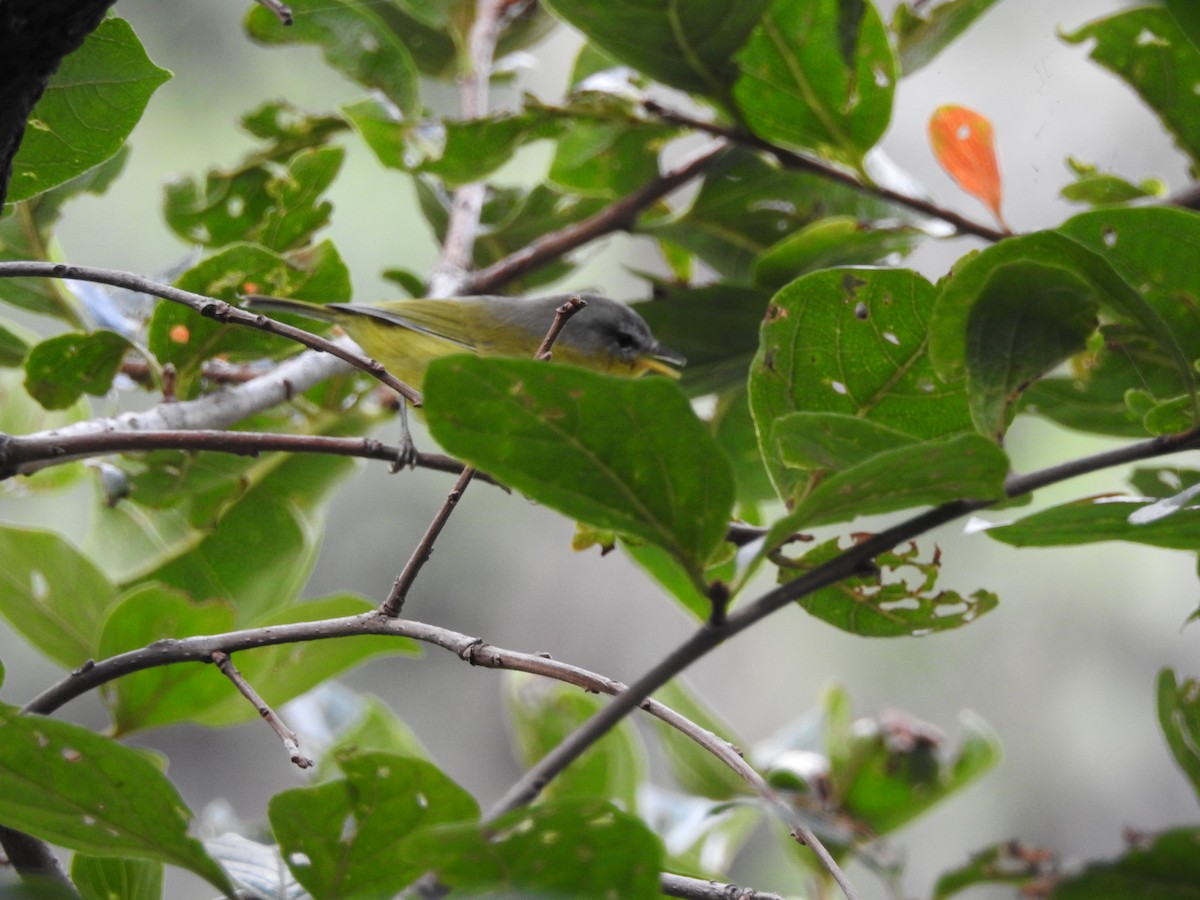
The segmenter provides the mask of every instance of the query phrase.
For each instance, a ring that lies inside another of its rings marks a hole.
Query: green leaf
[[[22,366],[30,348],[30,344],[16,333],[0,324],[0,367],[10,368]]]
[[[791,513],[773,525],[766,541],[767,548],[776,547],[796,531],[816,525],[850,520],[856,517],[879,514],[921,506],[930,506],[961,499],[994,501],[1004,499],[1008,460],[1003,450],[980,434],[966,434],[953,437],[904,445],[878,454],[822,480]]]
[[[758,255],[805,227],[828,216],[847,216],[859,221],[889,220],[908,224],[917,221],[911,211],[815,174],[781,169],[750,150],[735,147],[722,154],[707,171],[699,192],[685,213],[667,220],[643,218],[637,230],[672,242],[694,253],[730,282],[750,282]]]
[[[73,668],[98,655],[98,640],[103,617],[116,598],[116,590],[94,563],[56,533],[0,526],[0,611],[13,627],[38,649],[63,666]]]
[[[604,116],[587,117],[582,115],[563,121],[564,132],[557,141],[556,153],[547,176],[551,181],[565,190],[585,196],[613,198],[632,193],[659,177],[659,151],[678,133],[679,129],[658,123],[632,122]],[[585,99],[607,96],[588,94]]]
[[[984,721],[965,711],[959,718],[964,734],[956,753],[951,757],[940,756],[934,743],[912,738],[911,730],[901,721],[894,738],[889,733],[889,720],[880,720],[881,727],[874,735],[856,737],[854,778],[843,798],[843,808],[855,818],[868,826],[873,834],[887,834],[915,818],[937,803],[975,781],[999,763],[1000,755],[999,739]]]
[[[1167,9],[1147,6],[1125,11],[1093,22],[1072,33],[1063,35],[1064,40],[1075,44],[1094,39],[1095,43],[1089,54],[1090,58],[1124,79],[1158,115],[1183,152],[1189,155],[1195,167],[1200,161],[1200,95],[1180,87],[1200,83],[1200,49],[1191,41]]]
[[[1136,185],[1116,175],[1100,172],[1095,166],[1069,157],[1067,162],[1077,181],[1062,188],[1059,195],[1065,199],[1094,206],[1122,204],[1138,199],[1166,196],[1166,186],[1161,180],[1152,178],[1144,180]]]
[[[659,546],[626,538],[621,540],[621,547],[635,563],[651,576],[680,603],[687,613],[699,622],[707,621],[713,613],[712,601],[693,576],[675,557]],[[717,579],[729,585],[736,573],[733,548],[730,544],[728,556],[709,566],[704,570],[702,581],[706,585]],[[610,538],[611,532],[602,532]]]
[[[240,241],[253,242],[280,253],[307,245],[316,231],[328,224],[333,205],[320,197],[329,187],[340,169],[345,153],[342,147],[312,147],[299,150],[286,159],[285,166],[272,159],[260,159],[231,170],[210,169],[203,182],[180,177],[166,184],[164,212],[169,226],[186,241],[212,248],[222,248]]]
[[[504,686],[504,698],[508,724],[520,762],[525,769],[536,763],[606,704],[606,700],[573,686],[523,673],[508,673]],[[543,795],[547,800],[607,799],[632,812],[637,810],[637,790],[646,777],[645,749],[631,722],[626,720],[610,731],[548,784]]]
[[[409,850],[438,872],[440,880],[462,895],[479,897],[552,896],[596,900],[619,897],[623,900],[652,900],[659,897],[659,875],[662,851],[655,835],[639,820],[606,803],[595,801],[569,802],[565,801],[514,811],[487,825],[466,824],[429,830],[412,840]]]
[[[339,759],[371,752],[382,752],[407,757],[429,759],[430,755],[411,728],[398,717],[392,707],[374,695],[359,696],[361,712],[335,739],[333,744],[322,754],[317,766],[317,780],[325,781],[336,776],[341,771],[337,767]]]
[[[588,524],[641,538],[669,550],[697,579],[709,556],[721,544],[733,501],[734,487],[730,467],[715,441],[678,389],[663,379],[624,380],[566,366],[546,365],[537,361],[457,356],[436,361],[429,369],[425,384],[426,409],[431,433],[445,449],[544,504]]]
[[[69,849],[95,856],[110,856],[157,860],[188,869],[230,895],[233,890],[225,875],[197,841],[186,834],[191,814],[170,782],[146,756],[80,726],[41,717],[19,715],[14,709],[0,709],[0,819],[8,826]]]
[[[106,162],[63,184],[20,204],[3,206],[4,214],[0,219],[0,261],[50,260],[53,243],[52,229],[61,215],[63,204],[80,193],[102,194],[121,170],[129,154],[126,146]],[[86,327],[78,302],[60,279],[26,277],[0,279],[0,299],[23,309],[60,319],[79,329]]]
[[[1165,0],[1166,7],[1181,28],[1195,47],[1200,51],[1200,10],[1189,0]]]
[[[728,800],[746,795],[752,791],[743,779],[705,748],[689,737],[655,718],[655,726],[674,779],[687,794],[717,800]],[[746,745],[736,736],[731,726],[720,718],[700,697],[680,680],[675,679],[657,691],[654,698],[737,749]]]
[[[1134,896],[1142,900],[1193,900],[1200,897],[1200,855],[1195,852],[1200,836],[1200,828],[1179,828],[1146,836],[1122,856],[1111,862],[1091,863],[1083,872],[1057,882],[1049,896],[1053,900],[1122,900]]]
[[[771,436],[776,421],[794,412],[829,413],[858,417],[925,441],[970,429],[966,396],[961,383],[944,384],[935,376],[928,352],[928,321],[935,297],[934,287],[914,272],[903,270],[823,270],[800,278],[775,295],[762,327],[759,351],[750,369],[749,394],[764,460],[781,498],[798,502],[809,489],[809,475],[785,462]]]
[[[404,43],[388,25],[374,6],[339,0],[290,0],[294,21],[290,27],[284,27],[270,11],[260,6],[252,7],[246,16],[246,29],[252,39],[266,45],[309,44],[318,46],[328,64],[362,86],[379,91],[406,114],[414,114],[419,110],[418,73],[416,64]]]
[[[23,386],[23,372],[18,369],[1,369],[0,374],[0,433],[21,435],[57,429],[90,417],[91,412],[86,401],[80,401],[68,409],[50,412],[28,395]],[[29,492],[59,488],[77,479],[85,472],[81,462],[47,467],[30,476],[23,476],[20,481],[22,491]],[[35,335],[22,331],[20,337],[36,339]]]
[[[920,233],[909,226],[878,228],[849,216],[830,216],[789,235],[767,249],[758,258],[754,266],[754,280],[758,284],[779,288],[803,274],[820,269],[840,266],[875,264],[891,257],[905,255],[915,246]]]
[[[7,199],[11,202],[23,200],[62,184],[116,155],[140,118],[153,92],[172,75],[152,64],[129,24],[120,18],[106,18],[85,40],[82,46],[63,60],[31,114],[14,163]]]
[[[136,348],[125,337],[110,331],[101,330],[90,334],[68,333],[43,341],[31,350],[25,364],[25,386],[30,395],[48,409],[59,410],[72,406],[83,394],[102,396],[108,393],[127,353]]]
[[[419,655],[421,646],[411,639],[382,635],[365,635],[332,640],[316,640],[258,648],[239,652],[234,660],[240,671],[256,688],[268,704],[276,708],[321,684],[375,657],[387,654]],[[273,613],[254,624],[264,627],[357,615],[374,609],[376,605],[367,599],[347,594],[340,594],[325,598],[306,600],[282,611]],[[196,710],[192,718],[201,724],[226,725],[257,718],[257,711],[239,696],[226,692],[221,702],[209,708]]]
[[[104,694],[117,736],[133,731],[192,719],[235,690],[214,666],[190,662],[150,668],[128,675],[106,686]],[[235,612],[231,605],[222,601],[197,603],[181,592],[153,583],[144,583],[130,590],[114,605],[104,622],[99,639],[99,657],[104,658],[144,647],[158,640],[183,638],[232,631],[235,625]]]
[[[589,0],[552,0],[548,5],[552,11],[584,33],[590,41],[614,58],[665,84],[724,102],[736,74],[732,56],[746,39],[771,0],[711,0],[702,4],[685,0],[620,0],[602,7]]]
[[[176,287],[236,304],[239,293],[260,293],[292,297],[299,299],[347,302],[350,298],[349,272],[334,246],[326,242],[305,252],[283,255],[253,244],[235,244],[196,264],[176,278]],[[176,392],[183,397],[193,396],[200,386],[199,377],[203,363],[222,353],[244,359],[295,352],[296,344],[250,328],[225,325],[202,316],[182,304],[163,302],[158,305],[150,321],[147,339],[148,347],[160,364],[172,364],[176,369]]]
[[[135,859],[105,858],[75,854],[71,866],[71,880],[79,891],[82,900],[158,900],[162,897],[163,871],[161,862]]]
[[[1019,391],[1021,377],[1031,379],[1068,355],[1084,350],[1089,305],[1094,304],[1135,330],[1132,334],[1150,345],[1176,369],[1180,388],[1173,393],[1193,393],[1195,374],[1161,302],[1132,288],[1134,267],[1118,261],[1109,251],[1115,237],[1098,234],[1099,247],[1092,244],[1088,229],[1100,221],[1116,225],[1129,221],[1132,235],[1140,226],[1122,216],[1127,210],[1112,209],[1082,214],[1083,224],[1067,227],[1064,232],[1041,232],[1007,240],[969,258],[942,286],[930,330],[930,352],[941,378],[954,379],[966,372],[974,387],[973,414],[980,427],[994,428],[1007,399],[1000,395],[1006,385]],[[992,347],[1003,333],[1022,338],[1022,345],[998,355]],[[1162,227],[1179,231],[1178,222],[1167,215]],[[1033,296],[1045,294],[1044,302],[1034,305]],[[1137,267],[1148,263],[1135,255]],[[1173,318],[1192,316],[1180,310]],[[1006,363],[1012,354],[1020,365]]]
[[[313,895],[328,900],[339,898],[390,898],[429,869],[431,860],[404,854],[405,844],[414,836],[436,824],[476,819],[479,811],[474,799],[430,762],[377,751],[344,757],[340,763],[346,778],[316,786],[284,791],[271,799],[268,813],[283,856],[299,882]]]
[[[967,323],[965,351],[968,396],[974,425],[982,433],[999,442],[1007,429],[1017,400],[1027,385],[1085,347],[1087,340],[1098,325],[1098,307],[1089,284],[1067,270],[1030,261],[998,268],[976,296]]]
[[[1191,375],[1191,363],[1200,358],[1200,309],[1188,298],[1200,295],[1200,271],[1192,264],[1200,238],[1200,213],[1171,207],[1146,208],[1105,209],[1082,213],[1070,219],[1056,230],[1104,259],[1130,285],[1134,286],[1150,312],[1138,315],[1128,311],[1125,317],[1140,325],[1147,339],[1153,343],[1160,357],[1165,355],[1178,367],[1186,367]],[[1177,392],[1187,390],[1188,378],[1179,377]]]
[[[918,547],[911,545],[907,549],[879,555],[873,559],[879,572],[849,578],[800,598],[799,605],[815,617],[846,632],[868,637],[893,637],[925,635],[965,626],[995,608],[999,600],[991,592],[980,589],[965,597],[953,590],[935,590],[940,564],[936,555],[929,563],[918,560]],[[798,577],[839,555],[843,550],[836,538],[814,548],[781,571],[781,577]]]
[[[867,4],[858,29],[852,70],[841,53],[842,37],[839,33],[839,0],[775,0],[737,57],[742,72],[733,90],[741,118],[757,135],[771,142],[814,151],[860,169],[864,154],[880,139],[889,124],[896,76],[896,64],[882,20],[872,5]]]
[[[1157,709],[1159,722],[1170,750],[1180,768],[1191,783],[1193,789],[1200,795],[1200,682],[1195,679],[1179,680],[1175,672],[1168,667],[1159,672],[1157,683]]]
[[[989,528],[986,533],[999,541],[1016,546],[1071,546],[1111,540],[1120,540],[1168,549],[1195,550],[1197,529],[1200,525],[1200,508],[1192,507],[1180,510],[1174,514],[1139,524],[1130,521],[1130,517],[1151,506],[1155,502],[1119,495],[1105,495],[1078,500],[1038,512],[1010,524]]]
[[[943,900],[972,887],[989,884],[1003,884],[1019,889],[1036,886],[1049,876],[1046,851],[1028,848],[1016,841],[1008,840],[975,853],[967,864],[943,873],[936,882],[932,896],[933,900]]]
[[[782,463],[794,468],[839,471],[855,466],[881,454],[918,443],[915,438],[869,419],[839,413],[797,412],[780,417],[774,424],[771,435]]]
[[[897,5],[891,26],[896,38],[900,67],[904,75],[909,75],[925,65],[950,44],[994,4],[997,0],[944,0],[923,15],[906,4]]]
[[[236,493],[207,508],[202,496],[192,514],[206,513],[212,517],[181,527],[176,522],[189,510],[169,510],[166,516],[149,516],[131,500],[99,513],[99,524],[91,539],[97,547],[113,547],[113,558],[132,566],[121,573],[123,583],[155,579],[199,599],[224,599],[236,604],[240,623],[256,621],[291,604],[307,580],[319,547],[325,504],[333,487],[355,467],[348,459],[311,455],[274,457],[262,461]],[[166,528],[170,541],[163,542],[162,529]]]

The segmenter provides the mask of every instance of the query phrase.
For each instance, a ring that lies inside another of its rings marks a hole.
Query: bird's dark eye
[[[617,345],[620,349],[626,350],[634,347],[636,342],[634,337],[631,333],[624,331],[617,331],[615,338]]]

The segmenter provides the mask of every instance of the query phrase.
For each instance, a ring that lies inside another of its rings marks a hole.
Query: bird
[[[644,319],[629,306],[594,292],[529,298],[489,296],[443,299],[399,299],[370,304],[316,303],[259,295],[243,296],[242,307],[257,312],[287,313],[336,323],[371,356],[402,381],[421,391],[426,369],[434,359],[457,353],[472,352],[484,356],[533,357],[553,322],[559,307],[574,296],[587,304],[567,321],[551,350],[554,360],[609,374],[636,377],[651,372],[678,378],[687,359],[657,341]]]

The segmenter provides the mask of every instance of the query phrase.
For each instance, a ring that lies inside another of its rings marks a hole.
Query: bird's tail
[[[340,315],[332,308],[327,308],[322,305],[301,301],[262,295],[243,295],[241,304],[243,308],[257,312],[279,312],[295,314],[311,318],[329,321],[338,321]]]

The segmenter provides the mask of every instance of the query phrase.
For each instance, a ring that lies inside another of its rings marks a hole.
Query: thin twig
[[[421,405],[420,393],[391,375],[381,363],[353,351],[339,342],[334,342],[296,327],[277,322],[263,315],[246,312],[225,301],[187,291],[128,272],[101,268],[32,261],[0,262],[0,278],[29,277],[46,277],[102,283],[161,298],[186,306],[202,316],[219,322],[243,325],[285,337],[312,349],[330,354],[371,375],[416,405]]]
[[[314,764],[313,760],[303,755],[300,749],[297,735],[281,719],[261,697],[234,664],[229,654],[223,651],[216,651],[211,655],[211,659],[218,669],[255,708],[258,713],[271,727],[283,743],[292,763],[301,769],[311,768]]]
[[[873,196],[889,201],[950,224],[961,234],[970,234],[990,242],[997,242],[1012,235],[983,224],[929,201],[881,186],[865,184],[852,173],[817,159],[778,146],[751,133],[695,118],[648,100],[642,103],[647,112],[664,121],[690,128],[737,143],[770,153],[786,168],[810,172]]]
[[[728,145],[722,142],[634,192],[616,201],[588,218],[541,236],[520,250],[467,277],[463,284],[463,292],[474,294],[492,293],[504,285],[527,274],[585,244],[607,234],[632,228],[641,212],[656,202],[701,174],[712,165]]]
[[[37,471],[49,464],[59,464],[91,457],[126,452],[145,452],[156,450],[206,451],[252,456],[267,452],[313,453],[394,461],[401,449],[368,437],[342,438],[319,435],[304,435],[208,430],[160,430],[156,431],[119,431],[86,433],[67,435],[54,432],[43,432],[22,436],[0,433],[0,480]],[[442,454],[418,453],[413,466],[455,474],[460,473],[464,467],[462,463]]]
[[[387,598],[379,608],[381,614],[391,617],[398,616],[402,611],[409,592],[418,575],[431,556],[436,542],[466,489],[477,472],[473,467],[467,466],[462,471],[456,483],[447,496],[409,558],[402,571],[397,577]]]
[[[284,26],[291,26],[294,20],[291,8],[278,0],[254,0],[258,3],[263,6],[275,15]]]

